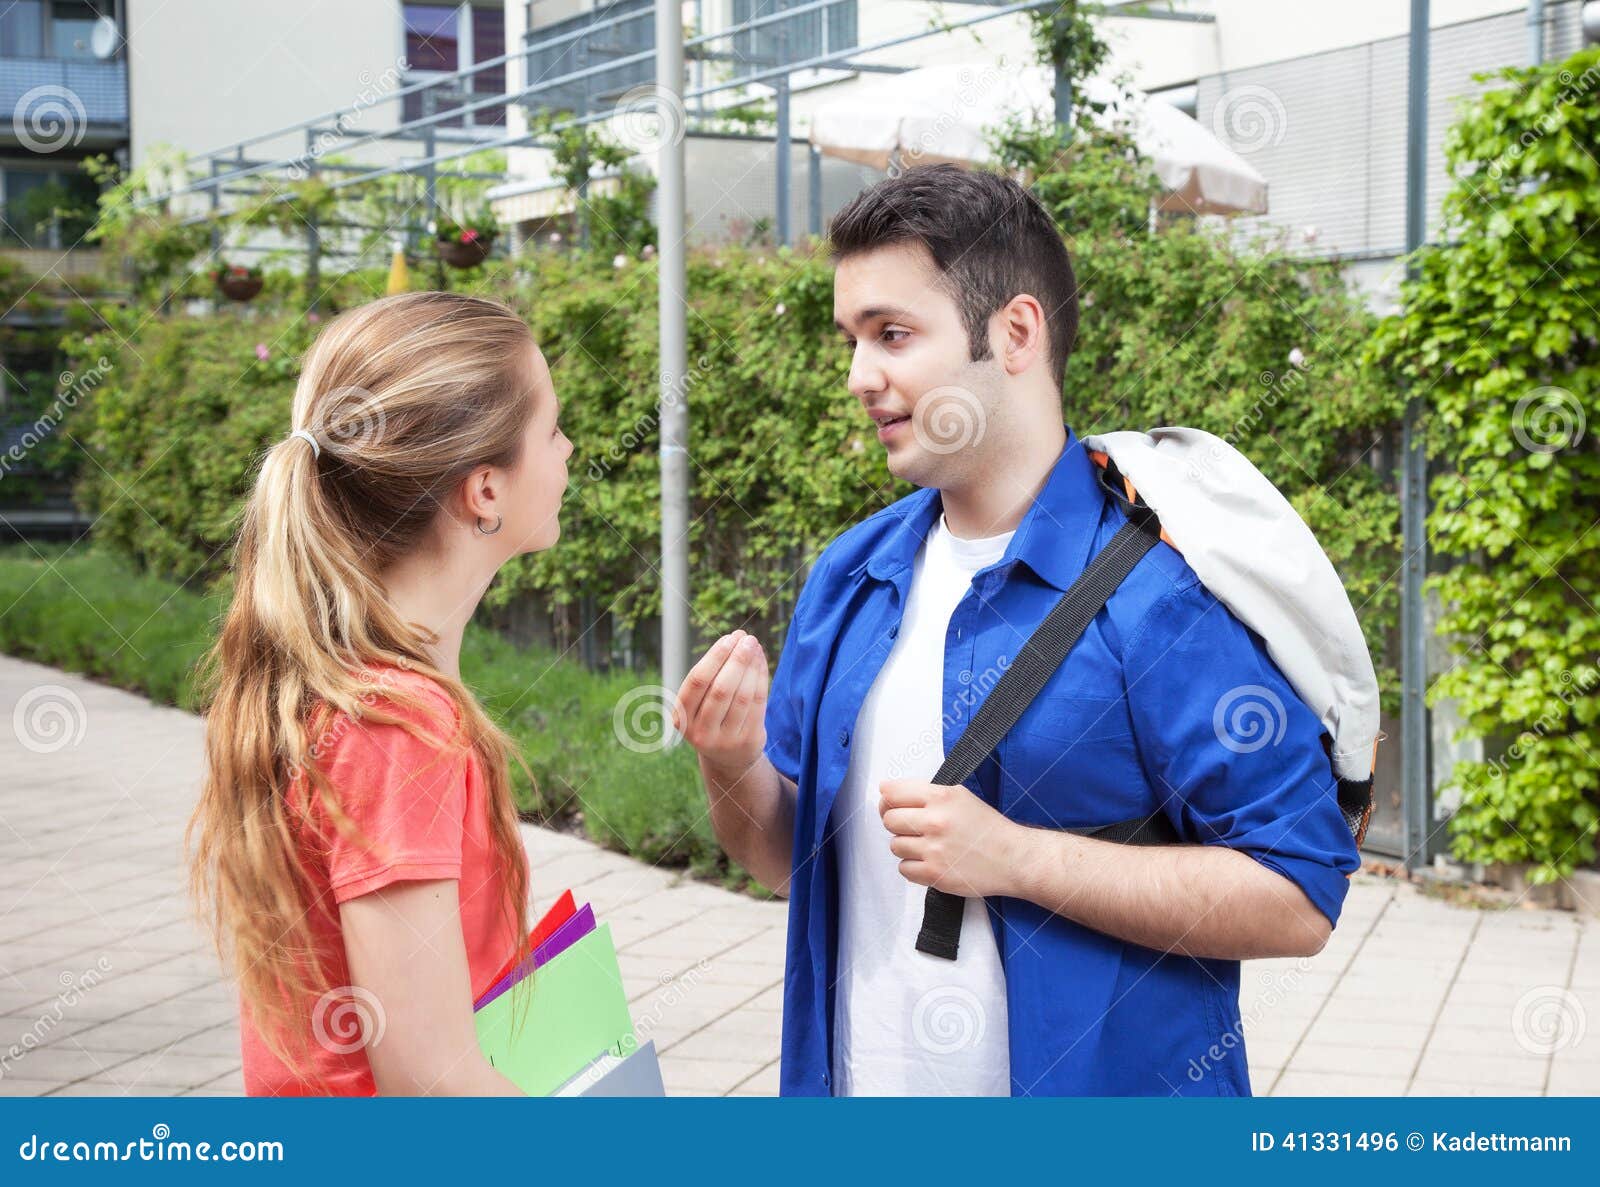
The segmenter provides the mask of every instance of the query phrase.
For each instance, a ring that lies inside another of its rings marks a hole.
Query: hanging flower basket
[[[466,269],[479,266],[489,255],[493,243],[481,240],[469,242],[439,240],[437,244],[439,254],[445,263],[455,268]]]
[[[263,290],[264,280],[259,269],[242,266],[231,266],[223,265],[213,272],[213,277],[220,292],[231,301],[247,302],[255,298]]]
[[[496,230],[491,226],[462,225],[451,222],[439,224],[436,241],[438,255],[449,266],[460,269],[466,269],[478,266],[490,255]]]

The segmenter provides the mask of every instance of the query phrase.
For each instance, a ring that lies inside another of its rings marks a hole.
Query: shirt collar
[[[1095,465],[1068,426],[1065,445],[1045,484],[1025,514],[998,566],[1019,560],[1044,582],[1064,592],[1085,568],[1106,498],[1096,479]],[[857,574],[863,569],[876,580],[896,580],[911,569],[918,549],[943,510],[937,488],[923,488],[904,500],[895,511],[899,521],[869,558],[852,571]]]

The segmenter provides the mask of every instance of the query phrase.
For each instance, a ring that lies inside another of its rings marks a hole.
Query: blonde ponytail
[[[461,725],[454,735],[429,741],[477,751],[487,782],[491,832],[508,890],[505,909],[518,937],[527,934],[527,878],[507,764],[516,749],[461,683],[430,664],[424,630],[401,620],[378,579],[389,563],[419,545],[451,491],[478,465],[515,465],[532,408],[532,337],[523,321],[498,301],[430,291],[387,297],[343,314],[325,328],[307,353],[290,417],[298,429],[268,449],[245,508],[234,556],[234,598],[202,671],[208,765],[200,800],[189,826],[192,894],[237,979],[249,1014],[279,1058],[294,1060],[293,1041],[313,1000],[332,986],[314,948],[310,914],[333,906],[317,900],[300,852],[289,784],[297,773],[342,831],[354,829],[317,765],[317,743],[335,714],[422,731],[404,716],[386,712],[381,700],[425,712],[428,708],[398,684],[375,695],[370,665],[393,665],[429,676],[455,701]]]

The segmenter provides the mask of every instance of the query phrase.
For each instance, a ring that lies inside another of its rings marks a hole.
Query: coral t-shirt
[[[377,1089],[362,1042],[361,1018],[372,1018],[382,1005],[352,986],[336,906],[399,881],[457,879],[461,920],[474,998],[489,988],[495,974],[513,952],[518,937],[503,908],[506,882],[492,841],[486,783],[478,754],[438,748],[395,725],[355,720],[341,713],[330,716],[312,741],[317,764],[327,776],[342,807],[359,829],[359,836],[345,838],[314,796],[309,817],[300,816],[303,854],[319,903],[330,905],[309,915],[316,947],[331,978],[291,1043],[302,1052],[290,1067],[270,1050],[241,1002],[241,1039],[245,1092],[249,1096],[374,1095]],[[450,697],[427,676],[397,668],[374,666],[374,700],[387,712],[419,723],[438,737],[452,736],[460,715]],[[392,684],[418,692],[432,708],[427,716],[382,697],[381,689]],[[290,803],[298,803],[301,782],[296,778]]]

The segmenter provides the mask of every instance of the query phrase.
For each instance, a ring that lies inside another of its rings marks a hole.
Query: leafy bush
[[[1433,545],[1452,562],[1430,581],[1446,608],[1439,625],[1449,634],[1457,662],[1433,683],[1431,697],[1453,696],[1466,723],[1462,735],[1487,742],[1486,760],[1457,764],[1452,781],[1462,797],[1452,825],[1455,855],[1475,862],[1535,863],[1529,879],[1547,882],[1594,858],[1600,787],[1600,669],[1600,552],[1590,535],[1600,515],[1600,446],[1584,421],[1600,376],[1600,312],[1589,295],[1600,291],[1600,245],[1584,238],[1600,211],[1600,169],[1591,150],[1600,132],[1600,50],[1589,49],[1564,62],[1498,72],[1508,86],[1486,93],[1448,134],[1445,152],[1455,184],[1444,205],[1447,242],[1420,252],[1418,279],[1404,288],[1404,314],[1386,324],[1374,347],[1427,400],[1426,442],[1436,464],[1429,532]]]

